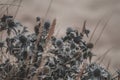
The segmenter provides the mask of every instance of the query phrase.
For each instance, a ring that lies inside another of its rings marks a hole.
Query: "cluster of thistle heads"
[[[80,32],[70,27],[66,28],[66,33],[63,37],[59,38],[53,36],[54,31],[56,22],[54,19],[52,23],[45,21],[40,19],[42,18],[38,17],[37,16],[36,21],[37,23],[34,28],[34,32],[29,32],[25,26],[18,22],[12,17],[14,16],[3,15],[1,19],[0,20],[0,32],[6,32],[8,36],[4,40],[0,41],[0,80],[115,80],[119,79],[120,72],[118,70],[117,74],[118,73],[114,78],[111,73],[100,65],[96,63],[92,63],[92,58],[94,55],[91,51],[92,48],[93,50],[93,44],[89,42],[87,43],[84,39],[85,36],[89,37],[89,35],[90,31],[89,31],[84,24],[82,32]],[[11,63],[12,58],[10,56],[14,57],[16,61],[12,62]],[[10,55],[6,58],[5,59],[5,55]]]

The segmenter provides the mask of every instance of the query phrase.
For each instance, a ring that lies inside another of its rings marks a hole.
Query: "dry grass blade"
[[[2,41],[3,37],[2,39],[3,36],[3,32],[5,31],[0,31],[0,41]]]
[[[76,59],[79,59],[77,58],[81,57],[82,52],[79,52],[78,54],[63,64],[65,65]]]
[[[44,19],[46,19],[49,11],[50,11],[52,4],[53,0],[51,0],[49,4],[48,8],[45,15]]]
[[[7,7],[8,9],[12,7],[12,5],[18,0],[13,0]],[[6,8],[4,11],[1,11],[0,16],[1,16],[6,12]],[[2,6],[0,10],[2,10],[5,6],[4,4],[3,7]],[[5,3],[7,4],[9,0]]]
[[[110,17],[105,24],[102,29],[99,36],[98,37],[94,44],[95,46],[97,43],[100,39],[104,31],[108,24],[111,19],[112,16],[110,16]]]
[[[83,24],[82,33],[83,35],[84,33],[85,28],[86,26],[86,21],[87,23],[86,19]]]
[[[0,9],[1,13],[2,11],[2,10],[5,6],[6,5],[2,5],[2,7]],[[7,4],[9,0],[7,0],[6,3]]]
[[[56,23],[56,19],[54,19],[50,29],[48,33],[48,35],[46,39],[46,44],[44,48],[46,49],[46,48],[48,41],[51,37],[53,35]],[[37,70],[38,72],[43,70],[42,69],[45,63],[45,60],[44,60],[46,57],[45,53],[46,53],[45,51],[43,56],[42,54],[42,57],[41,61],[40,66]],[[43,21],[43,23],[42,21],[43,25],[46,18],[51,7],[52,3],[53,0],[51,0],[48,8]],[[37,45],[40,39],[42,31],[42,24],[40,22],[39,35],[38,36],[36,45]],[[36,80],[37,80],[37,78],[38,74],[37,74],[32,78]]]
[[[10,6],[8,5],[13,6],[18,6],[20,5],[10,4],[0,4],[1,5],[7,5]]]
[[[96,59],[95,62],[99,61],[101,58],[100,64],[102,62],[106,55],[110,52],[113,47],[109,49],[104,53],[104,54]]]
[[[40,24],[39,33],[37,40],[37,44],[35,45],[37,45],[40,39],[42,31],[42,25],[43,25],[46,18],[51,7],[53,0],[50,1],[50,2],[47,10],[44,18],[41,22]]]
[[[107,55],[111,50],[110,48],[103,56],[100,62],[98,63],[101,64]]]
[[[81,78],[85,69],[87,65],[87,63],[84,63],[81,70],[78,75],[76,79],[77,80],[81,80]]]
[[[44,67],[45,62],[46,60],[45,59],[47,55],[46,56],[46,52],[44,52],[43,56],[42,54],[41,62],[39,67],[36,71],[36,73],[33,77],[33,80],[38,80],[39,73],[42,72],[42,71]]]
[[[14,18],[14,20],[17,15],[20,8],[21,4],[23,0],[20,0],[19,4],[15,13]]]
[[[39,26],[39,33],[37,37],[36,46],[36,48],[38,44],[41,37],[42,32],[43,28],[42,27],[42,22],[43,24],[42,19],[39,23],[39,24],[36,25]]]
[[[56,34],[55,35],[56,38],[59,34],[61,29],[58,29]]]
[[[97,29],[99,25],[102,20],[100,19],[96,25],[94,30],[90,38],[89,42],[91,42],[92,39],[95,33],[95,32]]]
[[[48,33],[47,40],[46,38],[47,42],[46,40],[46,46],[43,48],[47,49],[46,48],[48,42],[52,35],[53,35],[56,23],[56,19],[54,19],[50,29]],[[44,55],[42,55],[42,57],[40,67],[43,67],[44,63],[43,65],[44,61],[44,60],[46,57],[47,56],[46,53],[47,50],[45,50]]]
[[[110,59],[106,68],[108,71],[111,63],[111,59]]]
[[[54,19],[51,26],[49,31],[48,34],[47,39],[46,37],[46,42],[48,42],[53,35],[55,30],[56,20],[57,19]]]
[[[7,12],[7,16],[9,14],[9,10],[7,6],[6,10]]]

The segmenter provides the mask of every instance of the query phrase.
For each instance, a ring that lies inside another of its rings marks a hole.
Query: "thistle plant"
[[[107,23],[104,25],[103,29],[95,43],[95,44],[91,42],[93,36],[99,24],[100,23],[98,23],[90,38],[90,31],[87,27],[86,25],[86,21],[84,21],[83,28],[81,32],[69,26],[66,30],[66,34],[61,37],[62,38],[57,38],[54,34],[56,26],[56,19],[55,19],[51,22],[47,21],[46,22],[44,18],[36,17],[36,23],[37,23],[34,27],[34,32],[30,32],[27,28],[20,23],[16,21],[16,18],[15,18],[17,14],[21,4],[22,0],[20,0],[20,2],[16,12],[15,16],[11,16],[7,14],[4,14],[0,19],[0,32],[6,32],[8,36],[4,39],[3,40],[1,35],[0,48],[0,80],[119,80],[120,78],[120,72],[119,67],[116,71],[114,75],[109,71],[110,61],[107,67],[102,67],[102,63],[105,57],[110,50],[108,50],[100,57],[95,61],[94,62],[93,57],[96,57],[92,50],[101,36],[105,28]],[[47,11],[46,16],[50,8],[52,2],[51,2]],[[91,40],[87,41],[85,40],[85,36]],[[99,63],[96,62],[99,61]]]
[[[89,39],[89,35],[90,31],[86,28],[86,20],[84,23],[82,32],[79,33],[78,31],[70,27],[67,28],[66,33],[63,37],[59,38],[58,38],[53,35],[55,30],[56,20],[55,21],[54,19],[52,23],[46,21],[42,24],[42,18],[37,17],[36,20],[37,23],[34,28],[34,32],[32,33],[31,31],[28,35],[29,30],[26,29],[28,28],[19,23],[17,21],[17,24],[14,18],[13,20],[13,17],[7,15],[3,15],[0,21],[1,26],[0,29],[2,31],[7,31],[8,36],[13,35],[10,37],[6,37],[6,39],[5,40],[0,42],[1,54],[2,58],[5,55],[9,55],[14,57],[16,61],[12,62],[11,63],[12,59],[10,57],[2,59],[0,65],[0,79],[3,80],[117,80],[119,77],[119,71],[115,72],[118,74],[113,76],[109,71],[101,65],[97,63],[92,61],[92,59],[94,55],[92,51],[93,47],[94,49],[94,44],[90,42],[85,41],[83,37],[88,37]],[[12,30],[14,34],[10,34]],[[7,30],[10,29],[10,31]]]

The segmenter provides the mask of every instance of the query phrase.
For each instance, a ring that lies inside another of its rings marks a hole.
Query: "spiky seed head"
[[[19,38],[20,42],[22,43],[26,43],[27,42],[27,38],[25,36],[21,35]]]
[[[40,21],[40,17],[36,17],[36,22]]]
[[[52,41],[56,41],[56,37],[53,36],[51,37]]]
[[[65,50],[67,52],[71,51],[69,50],[71,49],[67,47]]]
[[[66,31],[66,34],[69,34],[74,31],[72,28],[68,27]]]
[[[10,28],[12,28],[16,26],[13,20],[14,19],[8,19],[7,21],[9,29]]]
[[[48,66],[45,66],[43,69],[43,73],[49,73],[50,69]]]
[[[74,43],[71,43],[71,44],[70,48],[73,49],[77,48],[76,47]]]
[[[14,17],[12,16],[3,15],[1,19],[1,22],[6,22],[7,19],[12,18]]]
[[[50,26],[50,22],[48,21],[44,23],[44,28],[45,30],[49,30]]]
[[[34,27],[34,31],[36,34],[37,36],[39,33],[39,27],[41,26],[37,25]]]
[[[93,72],[93,73],[95,77],[100,77],[101,75],[101,73],[100,69],[95,69]]]
[[[70,35],[71,38],[74,38],[76,36],[75,32],[71,32]]]
[[[75,43],[79,44],[81,41],[81,37],[79,36],[75,37],[73,38],[75,39],[73,39]]]
[[[56,40],[56,46],[58,47],[62,47],[63,43],[64,42],[60,39]]]
[[[90,31],[86,29],[85,32],[85,33],[88,38],[88,34],[90,33]]]
[[[92,49],[94,47],[93,43],[87,43],[87,48]]]

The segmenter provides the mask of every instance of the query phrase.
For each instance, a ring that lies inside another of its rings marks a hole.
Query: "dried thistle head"
[[[90,49],[92,49],[94,47],[93,43],[87,43],[87,47]]]

